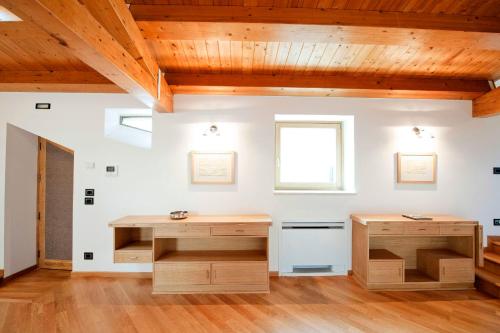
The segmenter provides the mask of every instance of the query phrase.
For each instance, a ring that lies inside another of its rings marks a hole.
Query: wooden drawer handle
[[[243,232],[246,230],[241,229],[237,229],[234,231],[239,232]]]
[[[137,256],[133,256],[135,257],[130,257],[128,258],[132,260],[139,259],[139,257]]]
[[[390,231],[390,229],[388,228],[382,228],[382,231]]]
[[[425,231],[428,229],[424,228],[420,228],[417,230],[421,231]]]

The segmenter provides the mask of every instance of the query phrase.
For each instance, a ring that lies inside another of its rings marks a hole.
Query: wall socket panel
[[[493,170],[493,174],[500,174],[500,167],[494,167]]]
[[[493,221],[493,225],[496,226],[500,226],[500,219],[494,219]]]
[[[84,260],[93,260],[93,252],[84,252]]]

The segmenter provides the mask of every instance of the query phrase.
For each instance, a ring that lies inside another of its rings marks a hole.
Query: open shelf
[[[403,259],[390,251],[386,249],[370,249],[369,252],[369,260],[400,260]]]
[[[245,250],[241,251],[221,250],[217,251],[177,251],[167,252],[163,254],[155,261],[156,263],[163,262],[194,262],[231,261],[267,261],[267,256],[265,251],[257,250]]]
[[[416,269],[406,269],[405,272],[405,281],[403,282],[409,282],[413,283],[418,282],[438,282],[429,276],[422,272]]]
[[[432,258],[441,259],[457,259],[468,258],[470,257],[461,254],[449,249],[418,249],[417,252],[423,254],[424,254]]]
[[[151,251],[152,249],[152,241],[148,240],[143,240],[141,241],[134,241],[127,243],[115,250],[118,251],[147,251],[147,250]]]

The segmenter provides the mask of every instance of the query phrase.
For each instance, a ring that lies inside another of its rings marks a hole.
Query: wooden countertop
[[[154,227],[163,226],[167,224],[179,224],[202,225],[237,224],[266,225],[272,225],[272,218],[268,215],[263,214],[261,215],[224,215],[220,216],[214,215],[194,215],[182,220],[172,220],[168,215],[164,216],[146,216],[148,215],[140,216],[141,215],[133,216],[126,216],[109,223],[109,227]]]
[[[352,214],[351,217],[352,221],[366,225],[369,223],[392,222],[404,222],[423,223],[464,224],[478,224],[477,221],[470,220],[448,215],[424,215],[431,217],[433,220],[415,220],[404,217],[401,215],[394,214],[390,215],[374,214]]]

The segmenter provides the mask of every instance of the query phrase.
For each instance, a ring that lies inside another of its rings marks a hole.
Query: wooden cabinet
[[[119,263],[153,262],[153,293],[158,294],[183,293],[240,293],[244,292],[265,293],[269,292],[268,247],[268,232],[271,221],[267,215],[251,216],[195,216],[179,221],[172,221],[168,217],[150,216],[134,216],[121,219],[111,223],[115,233],[114,262]]]
[[[416,221],[405,218],[400,215],[355,215],[351,215],[353,223],[352,232],[353,274],[356,280],[371,290],[428,290],[451,289],[469,289],[474,288],[474,266],[476,261],[480,262],[480,251],[482,239],[482,228],[476,221],[472,221],[449,216],[433,216],[431,221]]]
[[[417,252],[417,268],[435,280],[442,282],[473,282],[475,273],[473,259],[447,249],[419,249]]]
[[[152,262],[152,228],[123,227],[114,228],[114,263],[148,263]]]

